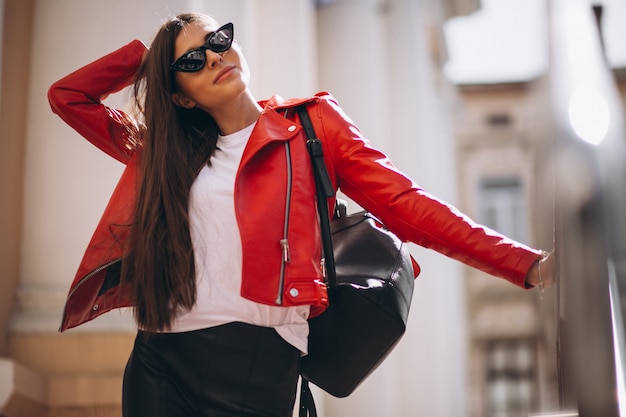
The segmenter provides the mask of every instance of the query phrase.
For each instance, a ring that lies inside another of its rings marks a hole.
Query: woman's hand
[[[526,277],[526,284],[530,287],[537,287],[542,290],[551,286],[556,282],[556,270],[555,272],[556,262],[554,254],[554,251],[551,252],[546,254],[539,260],[533,264]]]

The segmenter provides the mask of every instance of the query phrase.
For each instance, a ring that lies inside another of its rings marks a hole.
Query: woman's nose
[[[213,68],[217,63],[221,62],[223,58],[222,57],[223,53],[219,53],[211,51],[212,50],[206,49],[205,52],[207,61],[207,65],[209,68]]]

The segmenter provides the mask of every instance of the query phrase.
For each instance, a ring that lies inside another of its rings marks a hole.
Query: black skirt
[[[122,409],[124,417],[194,417],[291,417],[294,405],[299,372],[300,352],[278,335],[274,329],[241,323],[231,323],[220,326],[196,331],[178,333],[151,333],[139,331],[124,374]]]

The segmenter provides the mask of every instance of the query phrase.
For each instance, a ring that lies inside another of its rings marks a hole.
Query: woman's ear
[[[173,101],[175,105],[188,109],[195,107],[196,103],[192,100],[184,95],[178,92],[172,94],[172,101]]]

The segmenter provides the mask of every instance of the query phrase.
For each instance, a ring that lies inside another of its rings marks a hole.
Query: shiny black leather
[[[302,376],[332,395],[338,397],[345,397],[352,393],[364,379],[381,364],[405,332],[414,285],[414,271],[411,258],[407,248],[399,238],[385,229],[373,216],[365,212],[346,215],[345,211],[333,219],[331,226],[336,275],[336,286],[329,288],[330,306],[322,315],[309,320],[309,355],[302,358],[301,372]]]
[[[295,400],[299,369],[300,352],[281,338],[274,329],[239,323],[231,323],[222,326],[184,333],[153,333],[139,332],[125,371],[123,390],[123,417],[129,417],[291,417]]]

